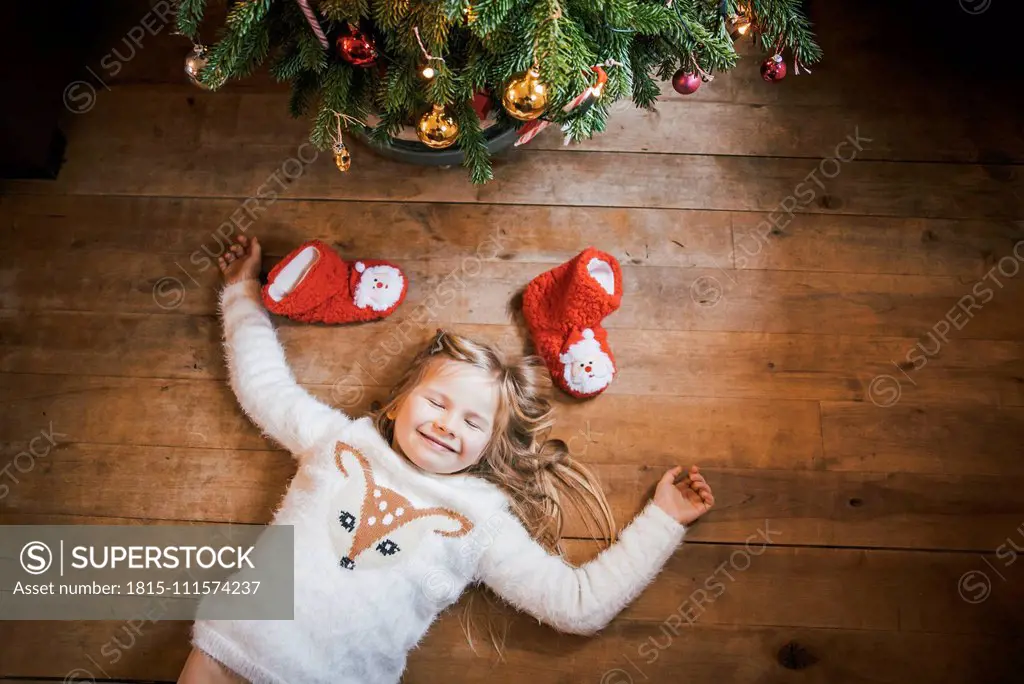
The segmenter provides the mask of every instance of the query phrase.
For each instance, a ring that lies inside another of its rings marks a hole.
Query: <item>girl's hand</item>
[[[238,235],[236,244],[231,245],[224,255],[218,257],[218,265],[222,273],[226,286],[247,279],[258,279],[261,265],[261,250],[257,237],[250,239],[244,235]]]
[[[714,497],[709,486],[695,464],[684,479],[676,484],[676,479],[684,469],[678,466],[666,472],[658,483],[653,499],[656,505],[681,524],[691,524],[714,506]]]

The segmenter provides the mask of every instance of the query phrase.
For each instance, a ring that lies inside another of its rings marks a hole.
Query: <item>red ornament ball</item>
[[[787,74],[787,68],[785,62],[780,54],[775,54],[764,62],[760,68],[760,72],[764,80],[768,82],[776,83],[782,80]]]
[[[339,36],[336,42],[339,56],[347,62],[355,66],[368,67],[375,64],[378,56],[375,46],[371,38],[358,29],[349,27],[348,33]]]
[[[672,81],[673,88],[680,94],[691,94],[697,91],[700,86],[702,81],[696,74],[681,69],[674,74]]]

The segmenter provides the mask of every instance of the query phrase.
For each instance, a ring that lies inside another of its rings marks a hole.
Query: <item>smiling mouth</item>
[[[417,430],[417,434],[429,442],[449,452],[453,453],[457,453],[455,449],[441,441]]]

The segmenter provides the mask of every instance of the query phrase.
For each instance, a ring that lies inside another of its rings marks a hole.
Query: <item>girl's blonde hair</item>
[[[526,356],[513,363],[508,363],[495,348],[443,330],[438,330],[428,345],[415,358],[410,367],[392,390],[387,402],[373,413],[374,425],[389,443],[393,441],[394,421],[391,417],[400,403],[421,380],[432,362],[442,359],[467,363],[494,375],[499,391],[499,404],[492,435],[478,463],[463,472],[476,475],[501,487],[510,495],[511,508],[534,538],[551,551],[559,550],[565,518],[564,498],[583,514],[584,521],[593,534],[596,524],[598,538],[614,540],[615,526],[610,507],[597,479],[589,469],[571,457],[567,444],[562,439],[549,439],[548,435],[554,422],[552,406],[546,396],[551,385],[547,369],[539,356]]]

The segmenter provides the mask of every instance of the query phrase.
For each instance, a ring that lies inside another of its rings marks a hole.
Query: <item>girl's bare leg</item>
[[[233,672],[197,648],[193,648],[179,676],[178,684],[243,684],[247,681]]]

